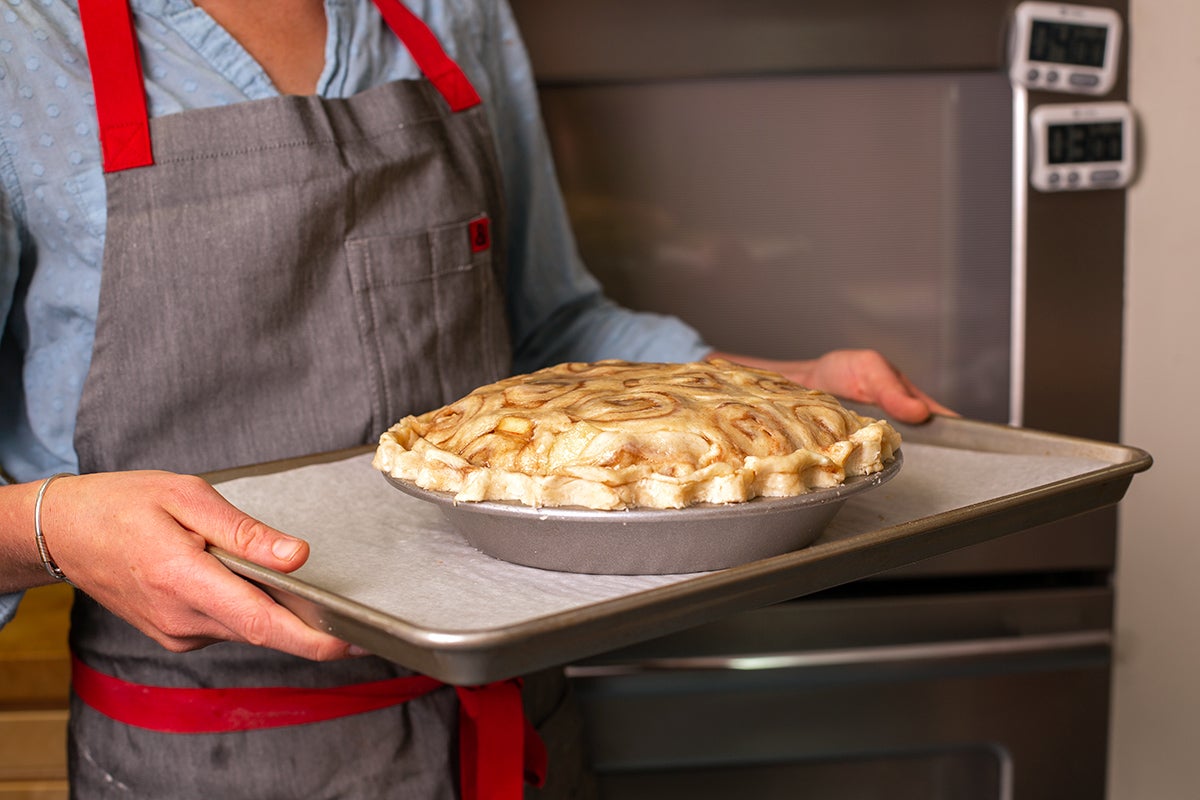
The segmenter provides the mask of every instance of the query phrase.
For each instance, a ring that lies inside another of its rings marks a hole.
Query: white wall
[[[1130,0],[1130,97],[1142,120],[1143,170],[1129,197],[1128,275],[1122,441],[1147,449],[1156,459],[1151,471],[1135,477],[1121,511],[1110,797],[1114,800],[1187,800],[1200,797],[1200,3],[1195,0]]]

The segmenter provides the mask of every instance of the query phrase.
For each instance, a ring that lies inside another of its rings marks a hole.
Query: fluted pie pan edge
[[[848,478],[843,484],[788,497],[758,497],[741,503],[695,505],[679,509],[654,509],[598,510],[572,506],[532,507],[513,501],[456,502],[453,493],[425,490],[406,480],[383,473],[384,478],[400,491],[438,506],[448,521],[470,544],[485,554],[505,561],[548,570],[596,574],[666,574],[702,572],[723,569],[797,550],[813,543],[848,499],[883,485],[899,472],[904,458],[898,450],[893,460],[876,473]]]

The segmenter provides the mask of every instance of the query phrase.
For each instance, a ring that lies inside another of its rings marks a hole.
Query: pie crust
[[[716,360],[684,364],[623,362],[567,363],[489,384],[442,408],[402,419],[382,435],[373,462],[377,469],[424,489],[450,493],[459,502],[510,500],[533,506],[580,506],[594,509],[681,508],[700,503],[739,503],[758,497],[792,496],[842,483],[849,476],[876,473],[894,458],[901,436],[885,421],[868,418],[844,407],[831,395],[799,386],[776,373]]]

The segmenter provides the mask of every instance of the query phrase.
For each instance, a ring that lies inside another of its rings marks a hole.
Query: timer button
[[[1080,175],[1077,171],[1072,171],[1068,173],[1067,179],[1070,184],[1074,185],[1079,183],[1080,179]]]
[[[1099,77],[1095,75],[1089,74],[1072,73],[1069,77],[1069,81],[1071,85],[1083,88],[1092,88],[1099,85],[1100,81]]]
[[[1120,171],[1115,169],[1107,169],[1103,170],[1096,170],[1091,173],[1090,178],[1092,183],[1110,183],[1118,181],[1121,175]]]
[[[1051,70],[1046,73],[1046,78],[1047,82],[1052,83],[1056,83],[1059,77],[1059,73],[1055,70]]]
[[[1035,68],[1030,68],[1027,73],[1027,80],[1031,83],[1036,83],[1040,76],[1040,71]]]

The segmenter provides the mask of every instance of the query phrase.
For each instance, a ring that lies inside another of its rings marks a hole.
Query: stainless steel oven
[[[1106,1],[1084,8],[1093,17],[1029,20],[1020,14],[1056,11],[1006,0],[806,3],[778,0],[513,0],[529,48],[563,189],[585,259],[613,297],[633,307],[680,314],[720,349],[797,358],[835,347],[878,347],[939,398],[969,417],[1110,441],[1117,440],[1126,198],[1109,168],[1073,184],[1093,142],[1072,156],[1063,136],[1110,136],[1114,129],[1071,117],[1057,124],[1058,149],[1046,156],[1033,111],[1090,112],[1125,100],[1126,2]],[[656,797],[1088,798],[1104,796],[1116,517],[1107,509],[1019,533],[856,583],[600,657],[573,668],[605,797]],[[1048,191],[1030,185],[1030,164],[1047,159],[1065,177]],[[1079,65],[1055,87],[1039,59]],[[1088,73],[1108,25],[1105,82]],[[1126,162],[1137,148],[1124,140]]]

